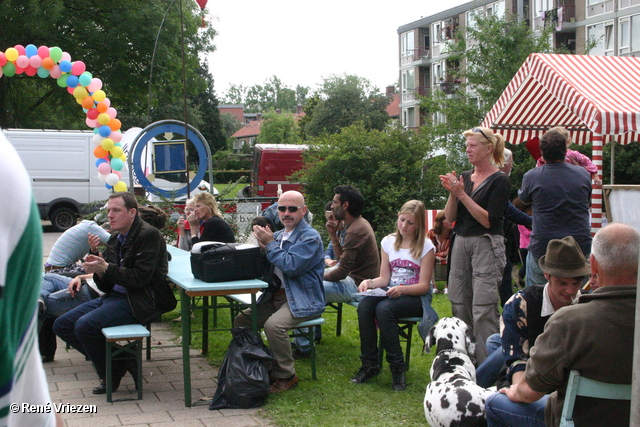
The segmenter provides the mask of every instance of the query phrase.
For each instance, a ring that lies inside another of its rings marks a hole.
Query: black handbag
[[[240,243],[202,242],[198,247],[200,253],[191,252],[191,267],[194,277],[206,282],[218,282],[253,279],[261,277],[264,273],[263,268],[263,263],[261,259],[260,248],[256,245]]]

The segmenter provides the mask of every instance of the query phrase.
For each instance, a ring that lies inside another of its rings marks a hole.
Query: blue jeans
[[[68,285],[73,278],[56,274],[45,274],[42,281],[40,296],[43,300],[45,304],[45,308],[44,315],[51,317],[58,317],[85,302],[95,298],[91,292],[89,286],[84,283],[73,298],[68,290]]]
[[[323,281],[325,296],[325,300],[327,304],[332,303],[339,303],[337,302],[347,303],[351,301],[357,292],[357,287],[354,281],[351,277],[347,276],[346,278],[337,282]]]
[[[493,334],[487,339],[486,344],[488,356],[479,366],[476,371],[476,383],[481,387],[486,388],[495,385],[504,362],[502,353],[501,340],[500,334]]]
[[[545,406],[549,395],[545,395],[539,400],[530,404],[513,402],[504,394],[497,392],[487,398],[485,409],[488,427],[510,427],[514,426],[523,427],[545,427],[544,416]]]
[[[398,319],[404,317],[422,317],[422,302],[419,296],[412,296],[404,295],[396,298],[366,296],[360,301],[358,307],[358,320],[360,335],[361,351],[360,358],[363,367],[379,366],[379,354],[377,330],[379,328],[382,345],[386,353],[386,358],[392,372],[404,372],[406,368],[399,338],[398,325]]]
[[[525,284],[526,286],[539,285],[544,285],[547,283],[547,279],[544,276],[544,274],[540,268],[538,263],[539,259],[534,257],[530,250],[527,255],[526,264],[526,271]]]
[[[86,356],[90,357],[100,378],[105,380],[106,368],[106,345],[105,338],[102,332],[102,328],[122,325],[139,323],[134,317],[126,294],[113,292],[101,298],[94,299],[81,305],[61,316],[54,323],[53,330],[59,337]]]

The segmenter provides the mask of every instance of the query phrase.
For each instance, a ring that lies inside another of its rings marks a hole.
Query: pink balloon
[[[0,52],[0,67],[5,65],[7,62],[6,56],[4,52]]]
[[[14,48],[18,51],[19,55],[26,55],[26,50],[24,46],[20,45],[15,45]]]
[[[82,74],[82,73],[86,71],[86,65],[81,61],[74,61],[72,65],[72,71],[71,69],[72,74],[78,76]]]
[[[98,170],[100,174],[106,175],[110,173],[111,173],[111,167],[109,163],[102,163],[98,166]]]
[[[111,104],[109,99],[107,98],[105,98],[102,102],[108,106],[106,107],[110,107]]]
[[[117,115],[117,111],[115,108],[109,107],[106,112],[108,116],[112,119],[114,119]]]
[[[26,55],[22,54],[24,55],[20,55],[15,62],[17,66],[21,67],[22,68],[26,68],[29,64],[29,59]]]
[[[115,173],[118,177],[120,180],[122,177],[122,173],[119,171],[113,171],[113,173]]]
[[[22,74],[25,70],[26,69],[18,66],[14,67],[16,68],[15,74]]]
[[[121,141],[123,136],[121,132],[119,131],[112,131],[109,137],[110,138],[116,143]]]
[[[42,59],[41,57],[37,55],[34,55],[29,58],[29,65],[35,68],[36,68],[40,67],[42,63]]]
[[[40,46],[38,49],[38,56],[42,58],[43,59],[49,57],[49,48],[46,46]]]
[[[101,89],[102,87],[102,81],[98,78],[93,78],[87,88],[89,92],[94,92]]]
[[[68,87],[66,88],[68,92],[72,95],[74,94],[74,90],[75,88]]]
[[[50,71],[50,76],[55,79],[57,79],[62,76],[62,72],[60,69],[59,65],[56,64]]]
[[[72,62],[71,61],[71,57],[69,53],[65,52],[62,53],[61,61],[65,61],[64,60]]]
[[[87,117],[85,120],[85,124],[86,123],[88,127],[93,128],[98,126],[97,120],[93,119],[91,119]]]

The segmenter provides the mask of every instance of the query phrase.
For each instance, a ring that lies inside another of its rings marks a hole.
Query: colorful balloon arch
[[[50,77],[56,79],[59,86],[65,89],[76,98],[77,103],[81,105],[86,115],[86,124],[94,130],[93,142],[95,146],[93,153],[97,159],[95,164],[98,170],[98,177],[108,189],[112,189],[116,192],[122,192],[127,191],[127,186],[121,179],[121,170],[126,162],[126,156],[120,144],[122,137],[120,120],[116,118],[117,112],[115,108],[111,107],[110,102],[102,88],[102,81],[86,71],[86,65],[81,61],[72,61],[70,55],[58,47],[37,46],[30,44],[25,47],[21,45],[17,45],[0,53],[0,77],[4,76],[9,77],[23,73],[29,76],[37,75],[42,78]]]

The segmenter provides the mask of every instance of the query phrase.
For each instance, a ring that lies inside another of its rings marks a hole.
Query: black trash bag
[[[270,385],[268,371],[274,358],[270,350],[263,342],[260,336],[249,328],[231,328],[233,337],[219,371],[217,388],[209,408],[211,410],[226,408],[246,409],[261,406],[269,394]]]

